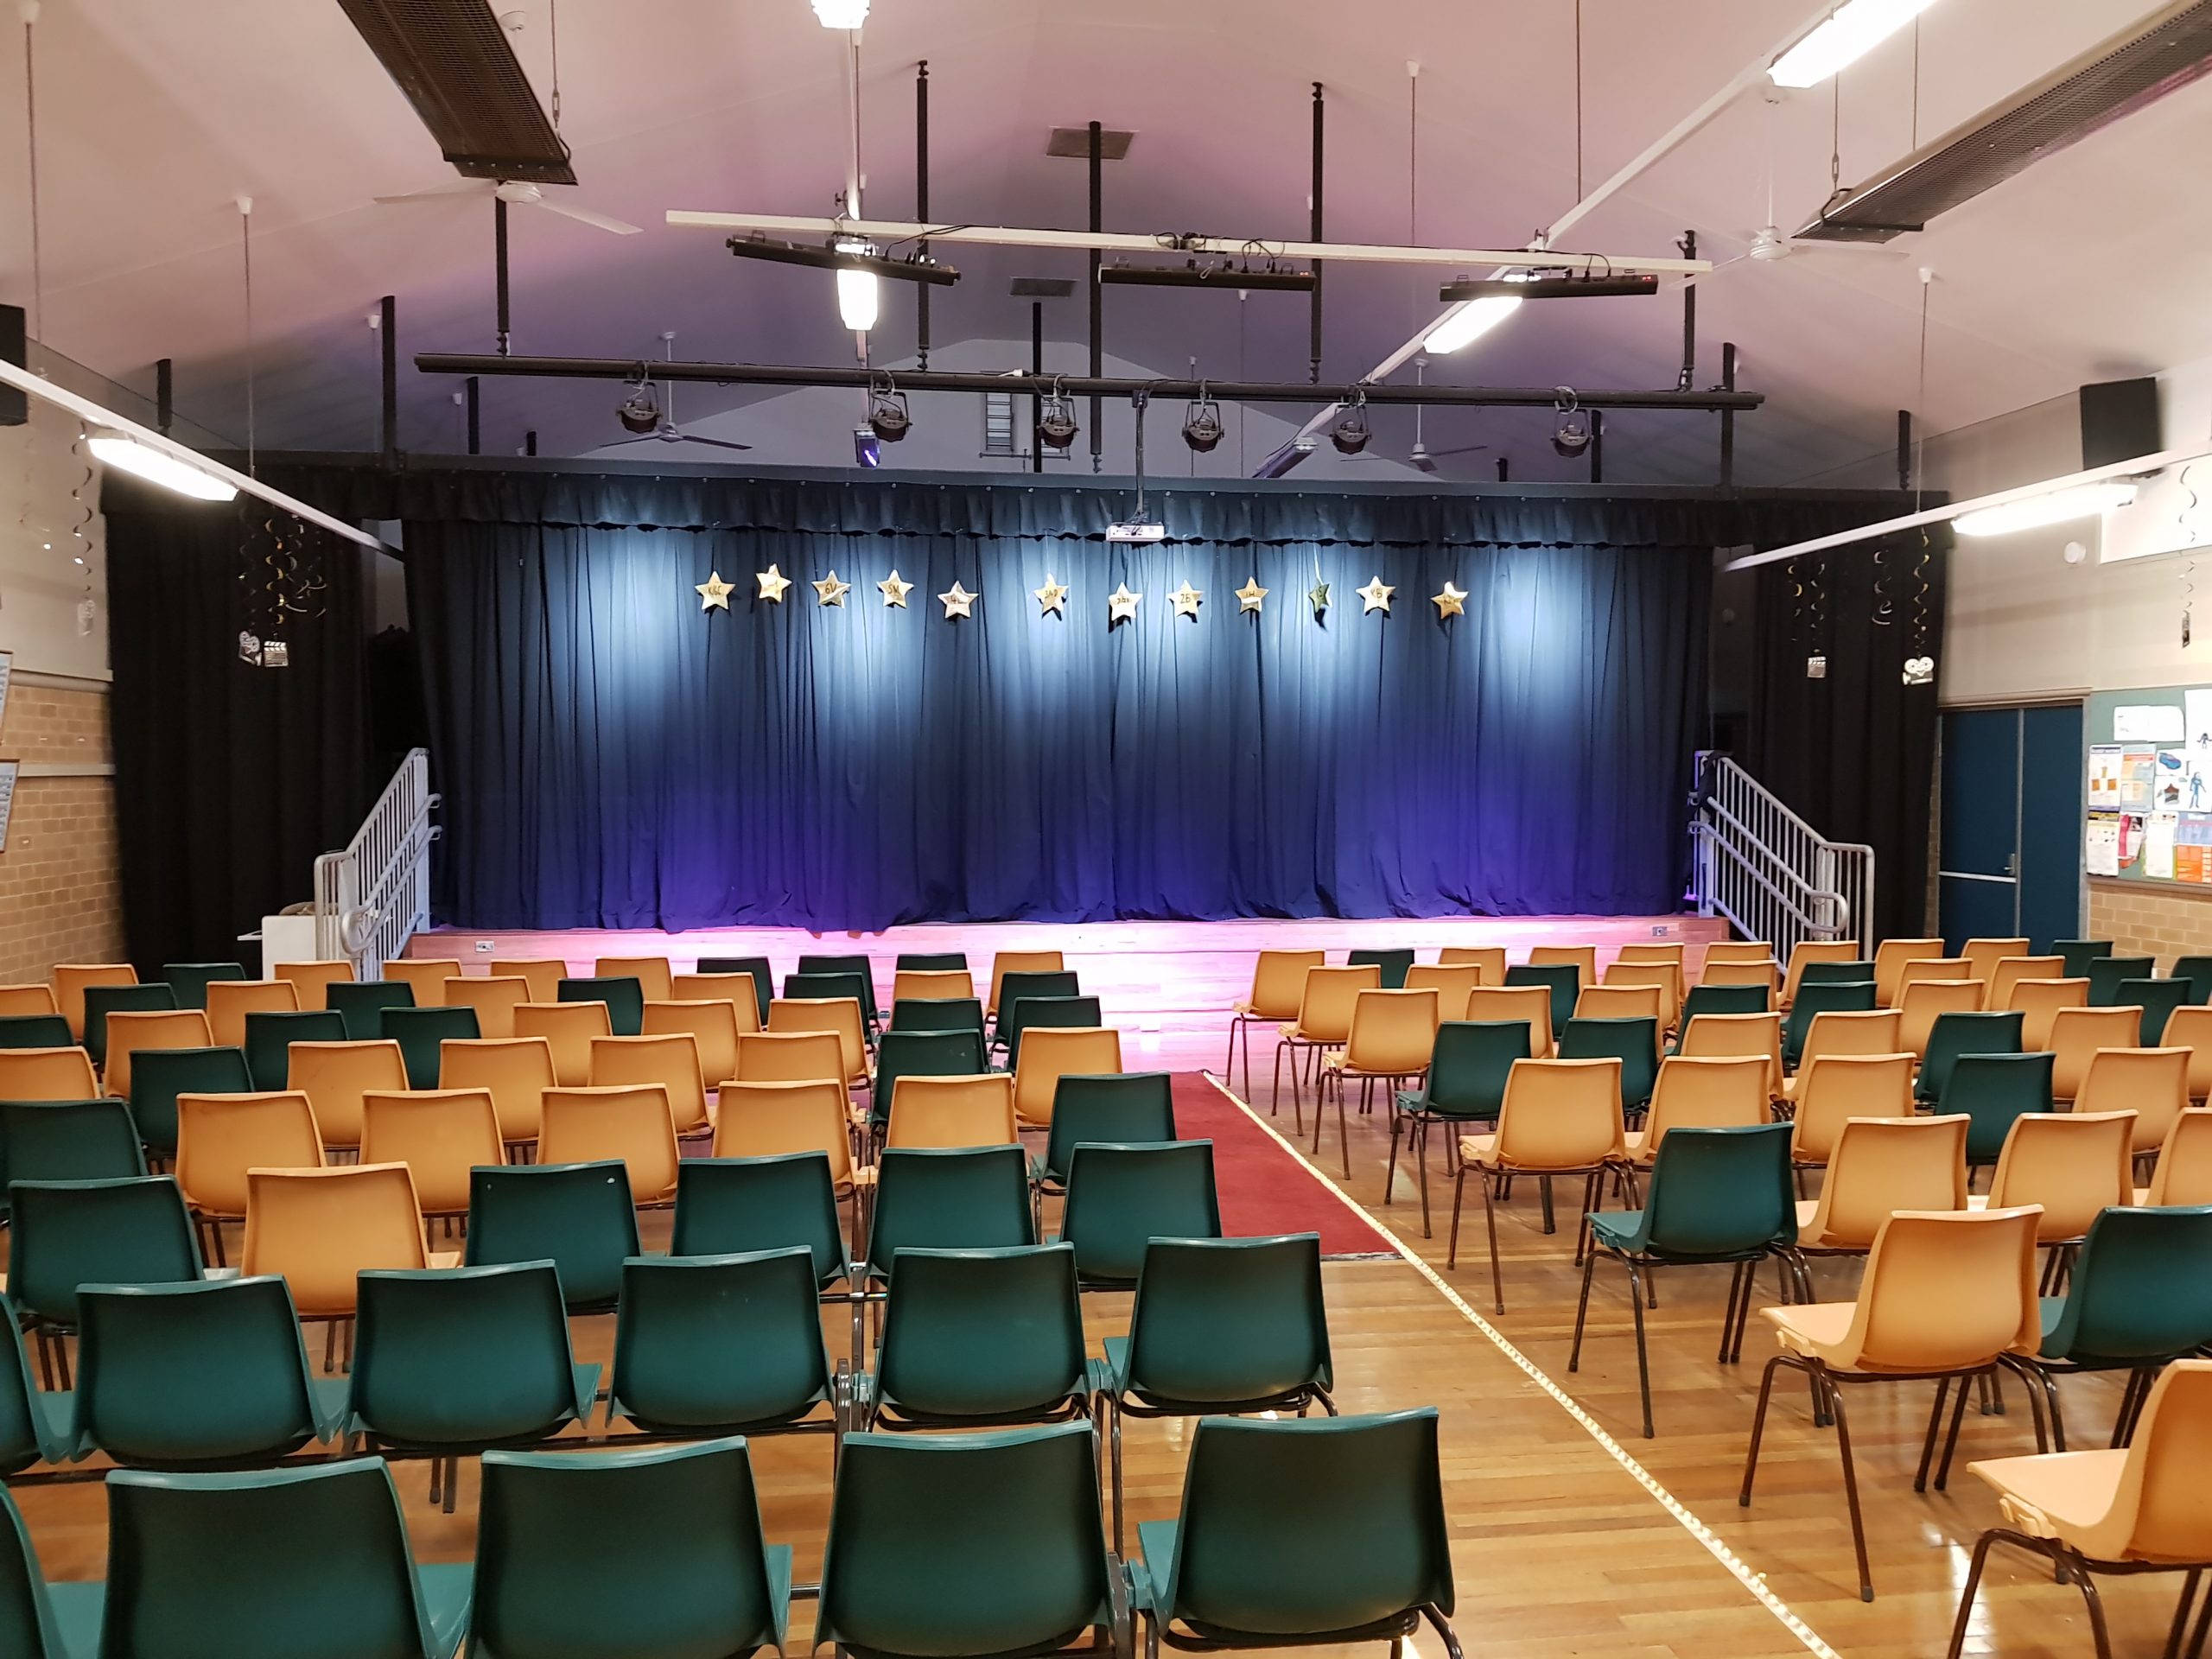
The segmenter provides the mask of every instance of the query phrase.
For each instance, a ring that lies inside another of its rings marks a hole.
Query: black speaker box
[[[2082,385],[2079,393],[2082,467],[2086,470],[2159,452],[2163,443],[2157,380],[2152,377]]]

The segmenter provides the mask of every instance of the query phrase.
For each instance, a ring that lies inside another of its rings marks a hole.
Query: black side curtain
[[[257,960],[257,948],[238,941],[265,915],[311,898],[314,858],[348,842],[381,783],[369,763],[361,563],[357,548],[321,535],[292,540],[304,574],[326,584],[279,631],[289,651],[290,666],[268,670],[240,660],[238,635],[251,622],[251,588],[269,576],[260,513],[172,504],[111,481],[105,493],[113,686],[111,708],[127,950],[143,976],[154,976],[168,961]]]

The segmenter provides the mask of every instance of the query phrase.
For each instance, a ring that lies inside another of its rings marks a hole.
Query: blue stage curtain
[[[1463,540],[1406,503],[1342,499],[1300,519],[1280,497],[1244,510],[1227,493],[1202,508],[1218,536],[1128,548],[1046,525],[1037,500],[1077,491],[912,490],[907,531],[821,508],[804,488],[721,526],[679,531],[548,522],[542,492],[510,522],[490,476],[461,474],[453,499],[409,502],[408,574],[444,804],[436,881],[442,918],[481,927],[693,927],[754,923],[862,929],[926,920],[1662,912],[1679,906],[1684,866],[1683,804],[1702,713],[1712,546],[1690,506],[1628,503],[1635,531],[1608,542],[1604,503],[1533,504],[1528,539]],[[971,620],[948,622],[936,597],[957,580],[981,595]],[[728,612],[702,613],[694,587],[716,570],[736,587]],[[1109,629],[1106,595],[1122,581],[1143,595],[1134,621]],[[1364,614],[1356,589],[1376,575],[1396,588],[1389,615]],[[774,562],[794,583],[780,605],[758,601],[753,574]],[[821,606],[808,583],[832,570],[853,586],[842,608]],[[1044,615],[1032,594],[1049,575],[1069,587],[1065,615]],[[905,610],[887,607],[876,585],[894,567],[915,586]],[[1465,614],[1445,621],[1429,600],[1449,579],[1468,591]],[[1205,595],[1196,620],[1174,615],[1168,594],[1186,580]],[[1261,614],[1240,614],[1234,590],[1253,576],[1269,591]],[[1368,541],[1384,506],[1411,542]],[[1306,596],[1320,582],[1331,600],[1318,623]]]

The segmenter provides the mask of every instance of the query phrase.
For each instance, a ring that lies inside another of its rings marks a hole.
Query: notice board
[[[2086,708],[2084,863],[2091,877],[2212,887],[2212,685],[2139,689],[2093,694]]]

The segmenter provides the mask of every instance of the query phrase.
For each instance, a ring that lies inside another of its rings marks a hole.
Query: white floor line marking
[[[1468,1321],[1509,1360],[1556,1402],[1600,1446],[1817,1659],[1840,1659],[1840,1656],[1768,1586],[1764,1580],[1738,1556],[1568,1394],[1474,1308],[1433,1268],[1392,1230],[1310,1160],[1250,1105],[1208,1070],[1200,1074],[1282,1147],[1299,1159],[1319,1182],[1373,1228]]]

